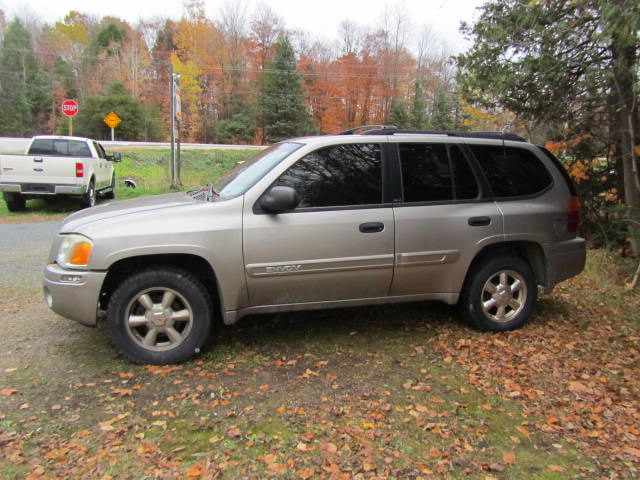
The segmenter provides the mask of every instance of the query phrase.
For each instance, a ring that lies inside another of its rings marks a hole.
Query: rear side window
[[[554,164],[563,177],[570,192],[572,196],[578,196],[575,184],[566,169],[557,157],[551,153],[548,149],[542,146],[539,146],[540,149]]]
[[[487,179],[495,197],[505,198],[532,195],[542,192],[551,185],[552,179],[544,164],[529,150],[511,147],[480,145],[469,145],[471,150],[478,161]]]
[[[28,154],[35,155],[53,155],[54,150],[53,149],[53,139],[35,139],[32,143],[28,152]]]
[[[463,153],[458,146],[454,145],[417,143],[419,144],[401,143],[399,147],[402,177],[404,201],[409,203],[439,201],[448,201],[456,199],[472,199],[478,197],[479,191],[476,179]]]
[[[91,157],[91,151],[86,141],[59,139],[35,139],[32,143],[28,153],[32,155],[55,156],[67,156],[87,158]]]
[[[299,160],[279,177],[274,186],[288,186],[295,189],[301,197],[300,207],[324,207],[378,204],[382,202],[381,150],[379,144],[349,144],[345,145],[336,145],[320,149],[309,154]]]

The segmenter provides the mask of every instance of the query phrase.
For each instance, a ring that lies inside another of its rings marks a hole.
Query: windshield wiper
[[[195,199],[202,201],[211,201],[216,199],[219,197],[219,193],[214,189],[214,184],[208,184],[208,185],[186,192]]]

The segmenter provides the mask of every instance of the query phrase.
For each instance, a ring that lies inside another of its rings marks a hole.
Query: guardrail
[[[32,138],[0,137],[0,153],[10,154],[23,153]],[[136,148],[170,148],[170,142],[147,142],[125,141],[99,141],[103,146],[116,149],[125,147]],[[258,150],[266,148],[266,146],[246,145],[213,144],[193,143],[181,143],[181,149],[223,149],[232,150],[253,149]]]

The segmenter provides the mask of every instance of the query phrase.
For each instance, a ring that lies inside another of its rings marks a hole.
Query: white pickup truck
[[[35,136],[31,141],[24,155],[0,155],[0,188],[10,211],[23,211],[27,199],[49,197],[56,195],[68,195],[80,197],[83,207],[90,207],[95,205],[97,195],[107,198],[115,198],[115,181],[114,162],[121,161],[121,154],[117,153],[109,155],[97,141],[88,138],[57,136]]]

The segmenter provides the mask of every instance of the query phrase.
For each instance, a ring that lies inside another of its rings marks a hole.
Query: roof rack
[[[513,133],[506,133],[490,131],[467,132],[461,131],[416,130],[401,129],[392,125],[366,125],[353,128],[340,133],[342,135],[351,135],[355,134],[366,135],[381,135],[410,134],[443,135],[454,137],[479,138],[516,141],[521,142],[528,142],[525,138]]]
[[[398,127],[391,125],[364,125],[356,127],[340,132],[339,136],[340,135],[389,135],[394,133],[398,131]]]

